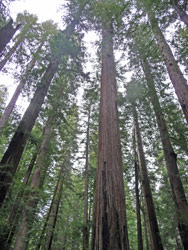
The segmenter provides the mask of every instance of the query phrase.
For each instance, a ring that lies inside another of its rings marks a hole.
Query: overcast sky
[[[44,21],[51,19],[55,21],[56,22],[61,22],[61,17],[63,13],[63,10],[59,11],[58,10],[61,5],[66,1],[64,0],[18,0],[16,1],[11,3],[10,6],[10,14],[14,20],[16,17],[17,13],[22,12],[25,10],[32,14],[36,14],[41,22]]]
[[[60,28],[62,28],[61,23],[62,25],[62,19],[61,17],[65,14],[62,9],[60,10],[61,5],[67,1],[65,0],[15,0],[17,1],[11,3],[9,7],[10,9],[10,16],[15,20],[18,13],[23,12],[26,10],[31,14],[34,14],[38,16],[39,23],[47,20],[52,19],[54,22],[59,23]],[[0,84],[4,84],[8,89],[9,96],[8,94],[7,104],[10,99],[18,83],[15,84],[15,80],[8,74],[7,74],[0,72]],[[89,34],[86,34],[85,39],[86,44],[87,48],[93,46],[89,43],[94,42],[96,38],[96,34],[93,32],[89,32]],[[20,96],[20,97],[18,101],[18,105],[22,106],[23,101],[23,97]],[[92,51],[93,53],[94,55],[94,50],[89,49],[91,54]],[[27,98],[24,98],[24,102],[27,103]],[[25,104],[24,109],[27,108]]]
[[[65,3],[65,0],[16,0],[15,2],[11,2],[9,7],[10,9],[10,16],[15,20],[18,13],[23,12],[26,10],[31,14],[34,14],[38,16],[39,23],[47,20],[52,19],[54,22],[59,23],[60,28],[61,26],[62,21],[61,17],[64,13],[63,14],[63,10],[59,11],[58,10],[63,3]],[[0,84],[4,84],[8,89],[8,93],[9,93],[8,97],[7,102],[9,101],[17,85],[12,77],[8,74],[7,74],[0,72]],[[20,97],[18,101],[18,105],[22,106],[23,101],[23,97]],[[24,98],[24,102],[27,103],[27,98]],[[23,110],[25,110],[26,106],[25,107]]]

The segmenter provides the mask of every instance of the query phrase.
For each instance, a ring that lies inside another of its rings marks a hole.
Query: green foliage
[[[13,68],[15,81],[20,82],[26,74],[26,82],[22,94],[31,98],[43,75],[51,58],[57,59],[62,56],[61,63],[52,82],[41,112],[30,136],[16,175],[12,189],[0,215],[0,224],[5,228],[12,206],[16,201],[17,194],[23,189],[22,182],[31,159],[37,148],[38,153],[42,139],[42,131],[46,122],[50,117],[53,121],[51,137],[43,164],[47,168],[43,186],[37,189],[36,195],[39,199],[29,236],[29,242],[28,249],[35,249],[46,221],[59,173],[59,168],[65,159],[62,196],[53,237],[52,250],[61,249],[72,250],[82,249],[82,238],[84,203],[84,182],[85,148],[88,112],[90,109],[89,166],[89,188],[88,192],[89,212],[89,223],[90,237],[92,229],[93,202],[95,194],[98,142],[99,80],[101,59],[97,58],[97,63],[86,74],[86,51],[83,40],[84,32],[90,30],[101,31],[102,26],[113,25],[115,46],[122,55],[116,63],[119,68],[117,72],[118,82],[124,86],[118,97],[118,101],[126,197],[127,218],[130,244],[131,249],[137,249],[137,242],[133,160],[132,136],[133,120],[130,102],[136,104],[139,115],[139,119],[143,140],[144,148],[161,235],[166,250],[177,249],[176,241],[179,237],[177,228],[175,212],[164,162],[164,155],[153,109],[149,98],[141,63],[140,56],[147,59],[151,66],[152,74],[168,128],[172,145],[178,155],[177,159],[184,188],[187,192],[187,173],[186,168],[187,162],[188,144],[187,140],[188,132],[187,128],[173,91],[169,86],[168,77],[158,49],[154,40],[152,31],[147,20],[144,8],[154,13],[164,31],[176,21],[175,30],[171,30],[173,36],[171,45],[174,49],[178,61],[187,73],[187,50],[188,31],[177,22],[177,16],[171,2],[158,0],[153,1],[147,0],[138,1],[98,0],[99,1],[72,0],[65,3],[66,15],[62,18],[67,26],[76,20],[75,32],[71,38],[67,37],[65,32],[58,29],[57,25],[50,21],[39,23],[37,17],[26,12],[18,14],[16,22],[23,25],[12,43],[23,40],[10,61],[16,65],[17,69]],[[20,119],[20,114],[15,110],[0,139],[0,154],[2,155]],[[7,91],[3,85],[0,89],[0,114],[4,111]],[[23,207],[28,193],[32,191],[28,184],[19,202]],[[36,61],[32,69],[28,72],[25,67],[34,57]],[[41,242],[43,247],[47,231],[45,231]],[[126,76],[127,72],[132,72],[131,80]],[[9,71],[10,64],[6,64],[5,71]],[[7,47],[4,57],[11,48]],[[99,57],[102,49],[98,49]],[[5,22],[2,18],[0,25]],[[19,225],[18,218],[15,225]],[[88,61],[94,59],[88,57]],[[142,210],[144,210],[142,201]]]

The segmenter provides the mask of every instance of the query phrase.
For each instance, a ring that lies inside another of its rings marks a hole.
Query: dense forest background
[[[63,15],[61,28],[51,20],[40,23],[38,17],[28,12],[19,13],[15,21],[10,17],[9,6],[13,0],[0,1],[0,74],[13,78],[16,88],[8,103],[8,92],[13,92],[5,81],[0,87],[0,249],[29,250],[37,249],[70,250],[144,250],[188,250],[188,205],[187,201],[188,187],[188,84],[188,1],[182,0],[66,0],[61,7]],[[19,97],[25,98],[17,105]]]

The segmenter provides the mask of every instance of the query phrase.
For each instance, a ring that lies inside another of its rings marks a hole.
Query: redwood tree
[[[147,0],[143,0],[144,6],[145,9],[148,15],[152,30],[156,40],[165,64],[167,70],[172,83],[177,96],[183,112],[186,120],[188,124],[188,86],[187,81],[184,76],[173,54],[171,49],[166,40],[159,26],[157,18],[156,19],[155,14],[152,10],[152,4]]]
[[[132,104],[133,115],[134,121],[134,125],[136,133],[137,145],[138,149],[139,163],[140,168],[142,185],[144,196],[146,206],[146,210],[149,222],[150,233],[151,239],[151,249],[153,250],[157,249],[159,250],[163,250],[163,247],[161,239],[157,220],[153,198],[150,186],[150,183],[147,170],[145,157],[143,148],[141,135],[139,126],[137,113],[134,101]]]
[[[116,102],[117,98],[116,86],[115,69],[113,49],[113,32],[112,23],[110,22],[103,24],[102,37],[102,67],[100,99],[99,130],[98,157],[98,166],[96,180],[96,192],[94,212],[93,232],[92,239],[92,250],[128,250],[129,248],[127,225],[126,219],[125,198],[123,178],[122,160],[121,156],[120,137],[117,106]]]
[[[30,133],[38,116],[51,82],[54,76],[58,69],[58,67],[64,55],[69,53],[65,45],[62,49],[61,44],[56,44],[56,40],[57,38],[57,43],[68,42],[74,31],[75,26],[77,25],[80,17],[80,8],[78,13],[64,31],[62,35],[61,31],[56,38],[54,44],[54,53],[50,60],[50,62],[47,67],[46,71],[41,80],[41,83],[38,85],[34,95],[14,135],[0,163],[0,194],[1,192],[0,201],[0,206],[1,206],[5,198],[7,192],[11,184],[23,152]],[[56,46],[60,46],[61,50],[57,50]]]

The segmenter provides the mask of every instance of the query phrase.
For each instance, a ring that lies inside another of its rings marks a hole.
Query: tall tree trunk
[[[0,198],[0,208],[4,200],[7,192],[11,184],[16,171],[24,149],[26,143],[29,137],[29,135],[34,125],[36,118],[37,118],[51,82],[58,68],[59,63],[60,63],[65,51],[61,50],[57,56],[57,58],[52,58],[49,64],[45,73],[42,78],[41,82],[38,86],[28,108],[27,109],[18,128],[11,141],[8,148],[5,153],[0,163],[0,191],[1,195]],[[86,4],[86,1],[78,11],[78,12],[74,19],[70,24],[63,32],[67,38],[65,39],[70,39],[74,31],[75,27],[79,22],[80,16],[81,16],[81,12],[84,8]]]
[[[136,206],[137,222],[137,234],[138,250],[143,250],[143,245],[142,228],[141,217],[140,210],[141,212],[140,201],[139,188],[138,173],[138,169],[137,156],[136,147],[135,136],[135,132],[134,130],[133,144],[134,156],[135,172],[135,186],[136,202]]]
[[[148,216],[150,229],[152,243],[151,241],[152,249],[153,250],[163,250],[163,246],[162,243],[158,226],[156,214],[151,190],[150,185],[146,164],[143,148],[141,135],[138,120],[136,109],[134,104],[132,104],[134,123],[134,125],[136,133],[137,144],[138,148],[139,162],[141,177],[144,195],[145,199],[147,215]]]
[[[88,117],[87,127],[86,144],[86,154],[85,171],[85,182],[84,199],[84,220],[83,237],[83,250],[88,250],[89,246],[89,236],[88,219],[88,167],[89,149],[89,141],[90,123],[90,116],[91,106],[89,106]]]
[[[31,31],[30,30],[33,24],[31,23],[27,23],[23,28],[21,32],[19,34],[16,39],[17,39],[14,45],[13,46],[4,57],[5,58],[1,61],[0,62],[0,70],[4,69],[3,68],[10,59],[17,49],[20,44],[24,42],[27,33]],[[41,44],[44,44],[45,39],[46,41],[47,36],[48,35],[44,34],[41,40]],[[41,47],[43,46],[38,46]]]
[[[26,172],[24,179],[22,183],[22,187],[18,194],[17,195],[16,199],[12,208],[8,219],[8,223],[7,227],[3,230],[3,235],[0,235],[0,244],[1,248],[5,250],[9,250],[11,247],[12,238],[14,237],[15,232],[16,228],[16,224],[18,220],[20,211],[21,209],[21,200],[23,196],[24,190],[26,186],[27,185],[33,168],[37,157],[37,153],[36,151],[33,155],[33,156]]]
[[[164,36],[160,29],[156,18],[155,17],[154,13],[150,10],[148,10],[148,14],[153,32],[159,48],[160,50],[165,64],[170,78],[173,85],[180,104],[188,124],[188,87],[187,82],[182,73],[175,59],[170,47],[166,41]]]
[[[7,123],[10,116],[14,108],[19,96],[20,95],[23,88],[26,82],[28,77],[34,66],[36,62],[36,53],[37,55],[40,51],[44,43],[45,42],[42,42],[36,52],[33,56],[32,60],[27,64],[25,73],[21,78],[20,83],[17,87],[12,97],[3,114],[0,120],[0,135],[2,130],[2,129],[6,124]]]
[[[37,118],[46,95],[52,79],[58,68],[58,65],[60,61],[59,59],[55,59],[54,61],[49,64],[40,84],[38,86],[36,90],[33,98],[30,103],[30,104],[25,113],[15,133],[0,163],[0,194],[1,192],[0,201],[0,206],[1,206],[5,198],[7,192],[11,184],[16,171],[27,141],[36,119]]]
[[[6,54],[4,59],[0,61],[0,71],[3,69],[6,64],[10,59],[17,49],[19,45],[23,42],[24,38],[22,35],[15,43],[11,49],[10,47],[10,49],[7,54]]]
[[[50,140],[52,124],[53,119],[49,118],[48,121],[44,130],[43,138],[39,154],[37,160],[36,167],[31,180],[30,187],[32,189],[27,195],[25,203],[26,205],[22,210],[21,216],[20,217],[22,218],[18,229],[14,250],[24,250],[26,246],[29,229],[30,229],[35,212],[36,207],[39,199],[37,189],[42,187],[44,182],[45,174],[47,170],[47,166],[45,164],[46,153],[48,148],[48,145]]]
[[[125,198],[123,178],[122,160],[121,155],[120,136],[118,120],[118,114],[116,101],[117,97],[115,73],[115,68],[113,50],[113,35],[112,26],[110,23],[108,27],[104,27],[102,33],[102,69],[100,105],[99,126],[98,164],[96,180],[96,192],[94,214],[92,242],[92,250],[128,250],[129,248],[127,225],[126,219]]]
[[[52,202],[50,207],[50,211],[49,218],[47,226],[47,233],[45,243],[44,250],[50,250],[52,245],[53,235],[56,223],[58,212],[59,207],[61,198],[63,183],[64,168],[64,164],[63,164],[60,170],[59,178],[57,184],[54,194]]]
[[[19,29],[20,25],[20,24],[15,27],[17,28],[13,28],[12,23],[13,25],[13,20],[11,19],[5,26],[0,29],[0,58],[2,54],[2,52],[6,46],[10,41],[18,29]]]
[[[144,73],[146,78],[150,96],[152,104],[153,104],[154,110],[156,116],[159,129],[162,142],[165,159],[169,178],[171,186],[173,199],[175,204],[178,226],[183,244],[185,249],[188,249],[188,205],[183,187],[179,173],[177,162],[177,157],[172,147],[170,140],[166,123],[159,101],[156,91],[152,75],[150,69],[150,67],[146,59],[144,59],[142,65]]]
[[[171,0],[171,3],[178,14],[181,20],[181,22],[182,20],[187,27],[188,27],[188,16],[187,14],[178,3],[180,1],[176,0]]]
[[[143,214],[144,226],[145,241],[146,250],[150,250],[149,244],[148,229],[147,223],[148,225],[145,212],[145,207],[144,205],[142,209],[142,206],[141,209]]]

